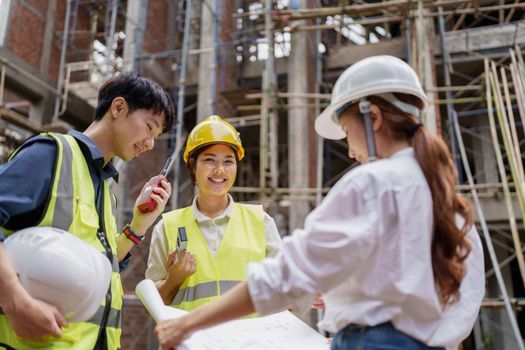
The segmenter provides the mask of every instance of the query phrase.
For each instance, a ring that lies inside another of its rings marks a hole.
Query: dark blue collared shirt
[[[52,181],[55,169],[57,146],[54,140],[46,137],[36,136],[27,141],[12,160],[0,166],[0,226],[12,230],[16,230],[37,225],[41,220],[44,214],[52,186]],[[112,178],[118,181],[118,172],[111,162],[104,166],[104,157],[94,142],[85,135],[77,131],[72,130],[68,133],[77,140],[88,166],[94,187],[98,208],[100,199],[98,198],[99,188],[105,180]],[[130,254],[121,262],[121,270],[128,266]],[[5,239],[3,234],[0,230],[0,239]]]

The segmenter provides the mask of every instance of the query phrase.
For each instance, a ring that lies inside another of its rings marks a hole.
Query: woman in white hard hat
[[[264,314],[290,307],[302,310],[309,306],[317,291],[322,292],[326,308],[324,319],[320,323],[321,328],[336,333],[331,349],[454,349],[469,335],[478,313],[484,292],[484,271],[482,245],[475,229],[469,203],[455,192],[455,171],[452,158],[444,142],[421,125],[419,118],[428,101],[413,70],[407,63],[390,56],[375,56],[359,61],[344,72],[335,84],[330,106],[316,119],[316,131],[322,136],[333,139],[348,138],[349,156],[364,164],[347,173],[332,189],[320,206],[307,216],[304,230],[297,230],[284,242],[282,251],[274,258],[249,266],[247,282],[236,287],[222,298],[179,319],[160,323],[155,329],[163,348],[171,349],[194,331],[255,311]]]
[[[228,193],[235,181],[237,170],[237,162],[244,157],[244,150],[238,133],[232,125],[217,116],[211,116],[195,126],[189,135],[184,153],[184,160],[198,189],[198,193],[191,206],[166,213],[153,231],[146,277],[155,281],[164,303],[188,311],[217,298],[238,283],[246,280],[248,263],[261,261],[267,256],[275,256],[282,244],[274,220],[263,209],[261,205],[236,204]],[[187,250],[182,246],[177,247],[177,240],[184,241],[187,236]]]

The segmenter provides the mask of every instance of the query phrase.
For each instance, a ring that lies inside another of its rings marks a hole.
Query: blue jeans
[[[395,329],[392,324],[389,322],[372,327],[368,327],[351,324],[336,333],[331,346],[331,350],[444,350],[444,348],[432,347],[427,346],[419,341]]]

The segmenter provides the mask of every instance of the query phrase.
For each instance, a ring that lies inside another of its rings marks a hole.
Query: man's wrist
[[[137,236],[144,236],[146,232],[147,229],[143,229],[141,225],[137,224],[133,219],[132,222],[128,225],[126,226],[129,226]]]
[[[139,235],[133,230],[129,224],[127,225],[125,225],[123,229],[123,233],[127,239],[134,243],[135,244],[140,244],[144,239],[144,235]]]
[[[17,281],[2,289],[2,296],[0,302],[0,306],[5,313],[9,315],[15,309],[17,304],[17,300],[23,300],[21,299],[30,296],[17,279]]]

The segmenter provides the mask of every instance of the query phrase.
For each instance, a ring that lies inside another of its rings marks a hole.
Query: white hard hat
[[[419,108],[399,100],[391,93],[402,93],[411,95],[419,98],[423,106],[422,111],[426,109],[428,102],[426,95],[415,72],[410,65],[398,58],[387,55],[380,55],[366,58],[357,62],[345,70],[336,82],[333,90],[330,105],[316,118],[315,129],[320,136],[330,139],[341,139],[346,136],[339,125],[335,114],[340,108],[349,103],[356,102],[361,98],[373,95],[382,97],[402,110],[418,117]]]
[[[93,247],[70,233],[60,229],[49,227],[31,227],[16,232],[4,241],[5,249],[14,270],[18,273],[21,283],[31,296],[56,306],[69,322],[80,322],[89,320],[95,313],[99,307],[107,291],[111,280],[112,268],[108,259]]]

